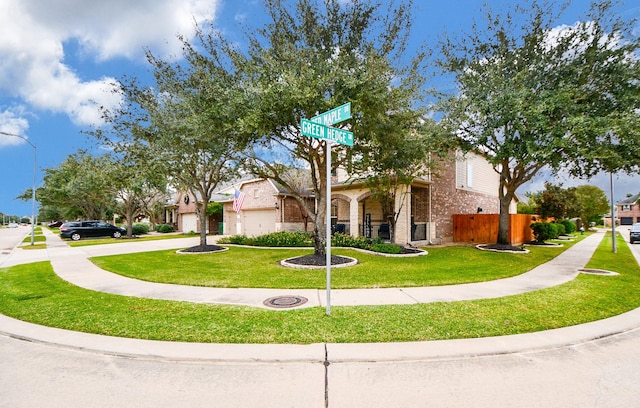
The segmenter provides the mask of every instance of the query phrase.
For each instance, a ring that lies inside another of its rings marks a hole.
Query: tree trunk
[[[510,245],[511,243],[509,239],[510,219],[509,209],[510,205],[515,193],[514,191],[509,191],[508,189],[504,193],[500,194],[500,210],[498,231],[497,244],[504,245]]]
[[[207,246],[207,230],[206,232],[207,221],[204,206],[202,203],[196,203],[196,214],[198,218],[200,226],[200,233],[199,231],[200,239],[200,246]]]
[[[133,234],[133,215],[134,211],[131,204],[127,202],[125,202],[126,206],[126,217],[125,215],[127,222],[127,238],[132,238]]]
[[[318,201],[318,207],[316,210],[316,214],[314,226],[314,255],[319,256],[326,256],[326,240],[331,238],[326,236],[326,222],[330,222],[330,218],[326,216],[326,202],[321,197]]]

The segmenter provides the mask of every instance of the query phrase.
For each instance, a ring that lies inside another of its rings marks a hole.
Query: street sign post
[[[354,140],[354,133],[341,129],[330,126],[351,118],[351,104],[347,103],[313,117],[309,120],[305,119],[301,119],[301,133],[305,136],[320,139],[327,140],[326,147],[326,213],[325,217],[326,235],[326,299],[327,297],[326,312],[327,316],[331,314],[331,225],[330,221],[331,207],[331,145],[330,141],[349,146],[353,146]]]

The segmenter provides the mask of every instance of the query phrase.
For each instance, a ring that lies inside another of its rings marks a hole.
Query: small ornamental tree
[[[535,240],[538,243],[542,243],[546,240],[557,238],[558,234],[557,229],[555,224],[546,222],[537,222],[530,225],[532,229],[534,234]]]

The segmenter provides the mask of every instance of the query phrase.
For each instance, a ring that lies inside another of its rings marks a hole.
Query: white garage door
[[[198,231],[197,224],[198,226],[198,220],[196,215],[194,214],[186,214],[182,215],[182,232],[187,233],[192,231],[194,232]]]
[[[273,232],[275,232],[275,212],[272,208],[268,210],[254,210],[250,211],[244,210],[242,212],[243,231],[246,236],[257,236]]]

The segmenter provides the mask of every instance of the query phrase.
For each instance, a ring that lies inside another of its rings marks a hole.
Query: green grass
[[[229,251],[210,254],[186,255],[176,254],[174,250],[99,257],[90,259],[97,265],[106,270],[129,277],[148,281],[197,286],[224,287],[291,288],[325,288],[325,269],[294,269],[280,266],[279,261],[300,255],[312,253],[312,249],[271,249],[229,246]],[[343,268],[332,268],[332,288],[414,287],[457,284],[484,281],[509,277],[523,273],[556,256],[573,244],[568,242],[562,247],[531,247],[531,254],[496,253],[478,250],[470,246],[459,246],[430,248],[427,256],[404,258],[380,256],[342,248],[332,249],[333,254],[350,256],[358,259],[359,265]]]
[[[43,235],[34,235],[34,242],[46,242],[46,237]],[[31,243],[31,236],[29,233],[29,236],[25,237],[22,242],[25,243]]]
[[[139,236],[131,239],[124,237],[115,239],[110,237],[87,239],[82,239],[79,241],[66,240],[69,246],[74,247],[78,247],[96,245],[110,244],[127,243],[136,240],[134,242],[163,240],[181,238],[189,238],[199,236],[196,234],[187,233],[183,234],[151,235]]]
[[[95,292],[76,287],[58,278],[53,272],[49,263],[43,262],[0,269],[0,313],[39,324],[86,332],[125,337],[177,341],[235,343],[285,343],[414,341],[495,336],[531,332],[584,323],[616,315],[640,307],[640,268],[626,245],[620,245],[617,254],[610,253],[611,239],[606,237],[588,267],[612,270],[621,273],[617,276],[581,275],[571,282],[552,288],[497,299],[413,305],[333,307],[331,316],[326,316],[323,307],[285,311],[274,311],[232,306],[205,305],[182,302],[142,299]]]
[[[42,249],[46,249],[46,243],[43,243],[31,245],[29,242],[29,244],[21,245],[20,248],[22,249],[29,250]]]

